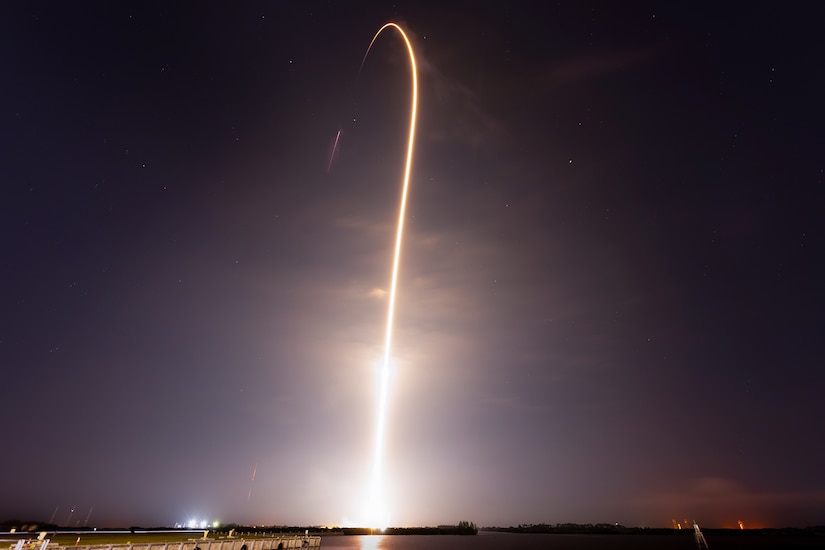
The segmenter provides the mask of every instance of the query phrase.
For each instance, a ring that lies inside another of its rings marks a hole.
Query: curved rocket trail
[[[387,511],[382,501],[382,476],[384,437],[389,386],[390,357],[396,294],[405,215],[407,199],[412,163],[416,128],[418,85],[417,84],[417,66],[412,46],[404,30],[396,23],[388,22],[379,29],[370,42],[361,65],[362,67],[370,50],[378,37],[383,31],[391,28],[397,30],[404,41],[409,55],[412,80],[412,96],[410,110],[410,124],[401,200],[399,211],[391,280],[386,328],[383,362],[380,375],[374,454],[374,463],[372,477],[370,522],[382,523],[376,527],[386,527]]]

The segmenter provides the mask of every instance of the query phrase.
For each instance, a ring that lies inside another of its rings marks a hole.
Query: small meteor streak
[[[249,502],[251,498],[252,490],[252,485],[254,482],[257,470],[257,461],[254,466],[251,478],[250,487],[248,493],[247,501]]]
[[[338,144],[341,136],[341,129],[339,128],[334,141],[328,164],[327,170],[327,174],[330,173],[334,158],[337,151]]]
[[[88,527],[91,514],[92,514],[93,506],[91,506],[89,511],[84,521],[84,526]]]
[[[398,31],[406,46],[409,56],[412,81],[409,134],[397,228],[393,260],[386,329],[383,362],[380,374],[372,480],[371,488],[370,521],[379,523],[378,527],[385,527],[388,519],[388,513],[382,500],[383,455],[389,385],[391,345],[397,285],[405,215],[415,139],[418,95],[417,80],[417,66],[412,46],[404,30],[395,22],[388,22],[377,31],[369,45],[362,61],[362,68],[375,41],[384,30],[392,28]]]

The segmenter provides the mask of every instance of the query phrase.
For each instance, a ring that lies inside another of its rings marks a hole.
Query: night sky
[[[366,46],[381,24],[395,20],[408,31],[419,61],[420,113],[398,294],[386,460],[391,525],[434,525],[469,520],[481,525],[570,522],[660,526],[688,518],[706,526],[802,526],[825,523],[825,344],[825,221],[824,3],[560,2],[383,2],[5,2],[0,7],[0,412],[4,427],[0,469],[0,518],[36,519],[75,526],[173,525],[194,518],[251,524],[357,524],[370,476],[376,396],[410,103],[410,62],[398,33],[382,33],[359,73]]]

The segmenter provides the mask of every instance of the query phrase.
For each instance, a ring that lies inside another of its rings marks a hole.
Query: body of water
[[[581,535],[523,534],[488,532],[481,532],[476,536],[419,535],[333,536],[323,537],[320,550],[539,550],[696,550],[692,531],[671,535]],[[715,537],[705,534],[709,550],[798,550],[825,549],[825,538],[820,537],[744,535]]]

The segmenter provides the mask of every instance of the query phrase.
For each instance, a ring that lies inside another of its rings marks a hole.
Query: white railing
[[[192,540],[184,542],[124,544],[94,545],[77,545],[58,547],[62,550],[282,550],[306,548],[321,548],[321,536],[287,535],[276,535],[270,538],[260,539],[230,539],[214,540],[208,539]]]

